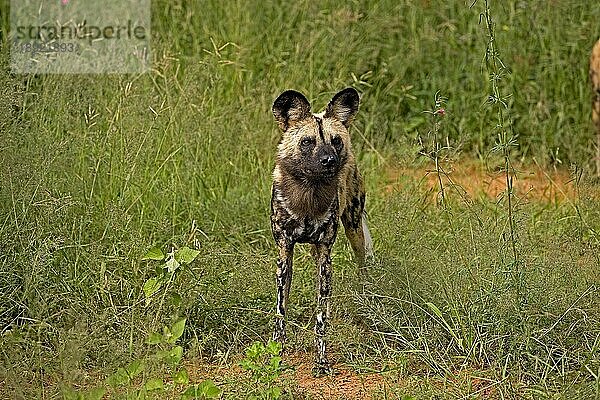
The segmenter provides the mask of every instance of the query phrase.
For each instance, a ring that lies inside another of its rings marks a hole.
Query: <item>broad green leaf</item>
[[[182,301],[182,296],[177,293],[172,293],[170,300],[171,304],[176,307],[178,307],[181,305]]]
[[[191,263],[200,253],[200,251],[188,248],[189,247],[183,247],[175,252],[175,256],[176,260],[180,262],[180,263],[187,264]]]
[[[127,400],[145,400],[150,398],[146,396],[148,392],[143,386],[141,389],[139,389],[127,394],[125,398]]]
[[[221,390],[210,380],[205,380],[198,385],[198,389],[202,395],[206,396],[205,397],[210,399],[219,397],[221,393]]]
[[[157,353],[164,361],[168,363],[173,365],[177,365],[180,361],[183,355],[183,348],[180,346],[176,346],[169,351],[165,351]]]
[[[167,343],[175,343],[175,341],[181,337],[184,331],[186,320],[185,318],[181,318],[171,326],[170,330],[170,334],[169,336],[166,340]]]
[[[152,248],[148,250],[142,258],[142,260],[156,260],[160,261],[164,260],[165,256],[161,249],[157,247],[152,247]]]
[[[63,387],[61,391],[63,396],[63,400],[83,400],[83,395],[79,393],[74,389],[70,387],[66,386],[67,387]]]
[[[187,372],[185,368],[182,368],[182,369],[176,372],[173,377],[173,380],[175,384],[186,385],[189,383],[189,377]]]
[[[131,362],[127,368],[126,371],[131,379],[132,378],[133,378],[141,373],[144,369],[144,365],[141,360],[136,360],[132,362]]]
[[[246,356],[251,359],[255,359],[260,356],[264,352],[265,348],[263,344],[257,341],[247,348],[246,352]]]
[[[187,400],[196,399],[198,398],[200,394],[198,390],[197,385],[193,385],[193,386],[188,387],[181,396],[181,400]]]
[[[197,391],[197,385],[192,385],[194,386],[189,386],[182,394],[182,398],[185,399],[191,399],[195,398]]]
[[[244,370],[248,370],[249,371],[253,369],[254,365],[254,363],[247,359],[242,359],[239,364]]]
[[[276,400],[277,398],[278,400],[281,395],[282,390],[278,387],[272,387],[267,390],[266,389],[267,398]]]
[[[161,378],[151,378],[146,381],[144,388],[148,391],[160,390],[164,389],[164,384]]]
[[[124,368],[118,368],[117,371],[108,378],[108,383],[112,386],[120,386],[126,384],[130,381],[130,378],[127,372]]]
[[[144,285],[143,288],[146,300],[146,304],[149,304],[151,296],[157,292],[160,288],[162,285],[162,279],[161,279],[157,277],[154,277],[147,280]]]
[[[182,393],[181,399],[185,400],[198,399],[203,399],[205,398],[198,387],[200,385],[194,385],[189,387],[188,387],[183,394]]]
[[[161,343],[162,339],[162,335],[160,333],[152,332],[149,336],[146,342],[147,344],[151,344],[152,345]]]
[[[186,400],[191,399],[215,399],[220,397],[222,391],[210,380],[206,380],[197,385],[191,386],[183,393],[182,398]]]
[[[273,356],[270,361],[270,365],[272,368],[272,369],[276,371],[280,367],[281,357],[279,356]]]
[[[97,387],[89,390],[85,392],[84,396],[83,396],[85,400],[101,400],[106,392],[106,389],[102,387]]]
[[[267,350],[269,354],[274,355],[279,355],[281,351],[282,347],[281,343],[275,342],[277,341],[270,340],[267,345],[265,349]]]

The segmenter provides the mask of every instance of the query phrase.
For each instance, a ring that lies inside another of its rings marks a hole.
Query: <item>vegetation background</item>
[[[395,0],[266,2],[157,0],[152,2],[153,68],[143,75],[21,75],[10,72],[8,1],[1,2],[2,34],[0,65],[0,390],[8,398],[61,398],[65,387],[91,387],[122,365],[148,352],[147,335],[185,315],[188,321],[181,340],[193,365],[234,365],[250,343],[270,337],[275,302],[274,275],[275,250],[269,227],[270,176],[279,135],[270,111],[273,99],[286,88],[302,91],[320,110],[339,89],[353,85],[362,95],[361,109],[352,129],[354,149],[368,186],[368,209],[377,258],[368,281],[359,283],[346,240],[340,235],[334,254],[334,317],[331,329],[331,350],[339,366],[383,377],[386,383],[370,394],[376,398],[600,398],[600,208],[597,185],[590,177],[595,153],[587,66],[590,49],[600,35],[600,7],[583,0],[491,1],[497,49],[506,67],[496,79],[505,96],[505,107],[490,101],[492,83],[485,59],[489,36],[483,17],[485,2]],[[507,148],[515,183],[536,163],[546,171],[571,171],[568,194],[555,201],[529,200],[525,191],[516,191],[512,207],[507,207],[507,193],[491,198],[462,191],[442,172],[464,163],[481,166],[491,174],[503,170],[503,151]],[[311,356],[314,300],[314,268],[306,250],[297,253],[289,317],[291,351]],[[199,256],[159,291],[158,300],[146,302],[143,284],[157,273],[155,264],[141,259],[152,246],[167,252],[185,246],[199,250]],[[224,397],[243,398],[243,382],[216,376]],[[497,131],[499,108],[509,120],[511,145],[503,147]],[[435,170],[435,160],[445,189],[445,200],[440,202],[440,188],[413,171]],[[288,377],[288,398],[318,398]]]

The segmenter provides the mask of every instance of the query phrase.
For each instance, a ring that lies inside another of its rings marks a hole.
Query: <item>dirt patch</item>
[[[317,378],[312,376],[312,357],[306,354],[300,353],[296,353],[287,357],[287,362],[295,369],[294,374],[294,379],[297,383],[299,391],[304,394],[310,395],[310,398],[319,399],[348,399],[354,400],[371,399],[374,392],[382,389],[386,380],[379,374],[372,373],[368,374],[361,374],[344,365],[337,364],[333,367],[335,371],[334,375]]]
[[[473,199],[484,197],[494,199],[500,198],[506,190],[506,178],[504,172],[500,171],[489,170],[483,163],[472,160],[462,160],[455,162],[447,162],[443,164],[444,173],[440,176],[446,195],[454,197],[458,196]],[[562,203],[566,201],[572,201],[576,196],[576,189],[569,171],[564,169],[544,169],[536,165],[521,165],[516,168],[516,174],[512,180],[514,193],[520,201],[534,201],[544,203]],[[432,193],[434,199],[440,196],[440,184],[438,175],[432,166],[426,167],[410,167],[388,168],[386,174],[389,184],[384,188],[388,193],[393,191],[408,179],[417,181]]]
[[[334,375],[316,378],[312,376],[313,355],[308,353],[296,352],[284,355],[284,363],[291,368],[281,376],[280,381],[277,385],[283,388],[291,389],[295,398],[360,400],[372,399],[374,393],[383,390],[385,383],[385,379],[382,375],[375,373],[358,373],[345,364],[334,364]],[[249,373],[241,368],[237,362],[222,366],[192,362],[186,364],[192,382],[199,382],[205,379],[211,379],[219,386],[229,391],[234,390],[236,385],[231,382],[241,382],[249,379]]]

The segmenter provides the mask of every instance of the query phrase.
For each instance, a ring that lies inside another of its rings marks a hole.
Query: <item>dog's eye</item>
[[[315,141],[314,139],[309,137],[306,137],[302,139],[300,143],[302,147],[307,147],[315,143]]]
[[[342,140],[341,137],[337,136],[333,138],[332,138],[331,142],[333,146],[338,147],[342,144]]]

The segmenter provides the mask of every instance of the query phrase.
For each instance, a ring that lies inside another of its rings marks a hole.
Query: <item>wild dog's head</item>
[[[352,88],[347,88],[336,94],[329,103],[324,112],[317,114],[312,114],[310,104],[306,98],[299,92],[291,90],[286,91],[279,96],[274,103],[272,110],[280,128],[283,132],[283,136],[278,148],[277,165],[283,173],[301,182],[309,184],[335,182],[341,170],[352,156],[350,139],[348,128],[357,113],[359,105],[359,96],[356,90]]]

